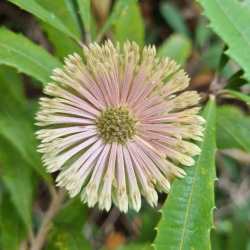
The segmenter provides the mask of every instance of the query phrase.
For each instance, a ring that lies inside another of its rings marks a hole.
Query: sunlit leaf
[[[201,250],[199,249],[206,250],[211,249],[210,244],[210,231],[213,224],[212,211],[215,205],[214,200],[215,161],[215,153],[216,149],[215,136],[215,120],[216,115],[215,104],[213,100],[210,100],[203,113],[203,116],[207,121],[204,133],[204,140],[200,143],[201,153],[197,158],[194,166],[185,168],[187,176],[182,179],[178,179],[174,181],[171,191],[162,209],[162,216],[157,231],[157,236],[154,243],[155,249],[160,250],[164,250],[168,249],[175,250],[186,250],[190,249]]]
[[[17,34],[5,28],[0,28],[0,64],[3,64],[14,67],[19,71],[31,76],[44,83],[47,83],[53,69],[61,66],[60,62],[41,47],[35,44],[22,35],[21,34]]]

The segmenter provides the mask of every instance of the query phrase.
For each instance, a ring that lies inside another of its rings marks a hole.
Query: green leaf
[[[182,14],[180,12],[174,5],[168,2],[169,3],[165,2],[160,6],[160,10],[163,17],[172,29],[176,32],[181,33],[186,36],[189,36],[190,34],[185,21]]]
[[[37,143],[34,134],[33,120],[27,110],[27,107],[24,102],[20,102],[20,100],[18,100],[10,89],[12,89],[11,84],[15,85],[19,84],[14,82],[9,82],[10,79],[14,80],[15,71],[5,71],[4,70],[0,68],[0,93],[4,93],[0,99],[0,135],[7,139],[13,145],[27,162],[29,164],[43,177],[48,181],[48,176],[45,172],[45,169],[41,165],[40,157],[36,151]],[[7,74],[11,72],[12,75],[11,79]]]
[[[196,28],[195,31],[195,44],[201,48],[203,48],[209,44],[209,40],[211,39],[213,34],[212,30],[207,27],[207,21],[203,16],[201,17],[200,17]]]
[[[205,109],[202,116],[207,120],[203,143],[202,141],[200,145],[201,153],[197,158],[195,166],[185,168],[187,176],[182,179],[176,179],[174,182],[170,193],[165,204],[162,209],[162,216],[157,230],[158,232],[155,240],[154,245],[157,250],[164,250],[168,249],[175,250],[191,250],[205,250],[210,249],[210,230],[213,225],[212,218],[212,210],[215,206],[214,201],[215,160],[216,143],[215,142],[215,125],[216,115],[215,104],[213,100],[210,100]]]
[[[55,218],[54,221],[54,225],[59,228],[71,229],[72,230],[81,231],[83,227],[86,220],[87,214],[87,209],[85,205],[81,202],[79,198],[75,198],[77,199],[72,199],[63,207]]]
[[[0,28],[0,64],[2,64],[14,67],[19,71],[31,76],[44,83],[47,83],[53,69],[61,66],[60,62],[41,47],[36,45],[21,34],[16,34],[9,30],[5,28]]]
[[[21,76],[18,74],[17,73],[15,69],[4,65],[0,65],[0,78],[2,82],[0,84],[6,84],[8,85],[8,89],[9,95],[17,101],[19,105],[20,105],[23,107],[27,105],[27,101],[25,95],[22,81]],[[1,86],[0,88],[1,90]]]
[[[15,149],[14,147],[10,145],[6,139],[0,137],[0,159],[1,171],[2,179],[4,183],[10,194],[11,199],[16,209],[23,221],[26,227],[27,231],[31,228],[32,220],[31,221],[32,207],[32,198],[33,190],[32,173],[32,169],[22,158],[19,153]]]
[[[231,97],[235,98],[244,102],[248,105],[250,105],[250,96],[239,92],[238,91],[230,90],[225,90],[221,92],[221,94]]]
[[[89,0],[77,0],[78,5],[79,7],[79,11],[84,27],[85,31],[89,33],[90,33],[91,25],[91,1]]]
[[[164,42],[158,50],[158,55],[161,57],[169,57],[173,59],[178,63],[184,65],[191,54],[192,50],[192,44],[190,39],[183,35],[179,34],[173,34],[165,41]]]
[[[51,43],[54,49],[53,52],[54,55],[62,60],[67,56],[76,52],[81,55],[82,51],[80,47],[76,42],[60,31],[45,23],[42,23],[41,25],[44,31],[47,33],[48,39]]]
[[[220,42],[216,42],[209,46],[206,51],[204,51],[201,55],[201,63],[202,63],[208,67],[215,70],[218,68],[220,61],[221,55],[223,52],[223,44]]]
[[[77,199],[72,199],[63,207],[55,218],[53,222],[53,226],[49,240],[48,248],[45,250],[67,249],[72,250],[82,250],[82,249],[86,250],[90,249],[90,246],[83,234],[83,228],[86,221],[87,210],[78,197]]]
[[[215,0],[211,1],[203,0],[197,0],[202,6],[204,10],[204,14],[209,18],[211,27],[225,42],[229,47],[226,53],[238,63],[244,69],[246,78],[250,80],[250,30],[242,27],[248,27],[250,19],[249,16],[250,12],[250,8],[245,5],[239,1],[233,0]]]
[[[118,250],[153,250],[153,247],[151,245],[147,244],[142,244],[130,243],[132,244],[125,245],[118,248]]]
[[[48,241],[48,245],[45,250],[90,250],[91,248],[89,242],[85,239],[82,231],[73,231],[65,229],[58,228],[54,228],[50,234],[49,240]]]
[[[231,148],[238,148],[245,151],[250,152],[250,117],[246,115],[238,108],[231,106],[223,106],[217,109],[217,142],[218,148],[222,149]]]
[[[114,24],[119,19],[123,12],[124,13],[129,7],[129,6],[137,2],[137,0],[117,0],[113,8],[112,12],[103,26],[99,32],[98,36],[97,37],[97,41],[100,41],[102,37]]]
[[[144,22],[142,17],[141,14],[139,5],[135,1],[135,3],[130,4],[127,9],[122,12],[121,15],[114,25],[114,35],[115,39],[121,43],[123,43],[127,40],[133,41],[137,42],[140,46],[144,46]]]
[[[25,229],[22,222],[19,217],[15,210],[15,208],[9,199],[9,195],[5,194],[4,194],[0,203],[0,248],[3,250],[19,250],[21,241],[25,238]]]
[[[69,0],[52,0],[54,1],[48,0],[35,0],[38,4],[49,12],[53,14],[58,18],[61,20],[62,24],[66,26],[69,31],[73,34],[75,34],[80,40],[81,34],[80,29],[75,10],[74,11],[73,1]]]
[[[62,9],[60,5],[65,6],[65,5],[69,6],[69,5],[68,1],[59,1],[55,0],[51,1],[47,0],[43,0],[39,3],[38,1],[34,0],[7,0],[10,2],[18,6],[22,9],[34,15],[46,23],[47,23],[64,33],[77,41],[79,40],[79,34],[75,34],[72,30],[71,32],[72,27],[66,27],[67,24],[69,26],[68,20],[70,20],[70,15],[72,15],[72,10],[67,7],[66,11]],[[48,9],[44,8],[47,7]],[[59,14],[59,16],[56,15]],[[59,12],[62,11],[61,13]]]

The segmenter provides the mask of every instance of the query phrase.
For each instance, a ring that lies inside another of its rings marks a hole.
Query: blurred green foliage
[[[60,67],[65,56],[74,52],[81,53],[81,43],[95,41],[101,42],[105,37],[121,43],[127,40],[133,40],[142,45],[154,42],[158,47],[158,56],[172,58],[184,67],[192,77],[191,88],[201,91],[203,98],[202,103],[207,121],[202,153],[195,166],[188,168],[186,179],[175,181],[171,193],[164,204],[165,196],[161,198],[162,213],[144,205],[140,213],[119,214],[114,222],[107,224],[110,215],[84,206],[79,199],[67,200],[53,220],[44,250],[86,250],[90,249],[149,250],[154,240],[154,249],[175,250],[210,249],[209,231],[213,225],[212,219],[214,211],[214,227],[211,234],[211,250],[250,250],[250,142],[249,94],[250,64],[250,33],[248,28],[250,20],[250,2],[233,0],[198,1],[201,6],[194,1],[153,1],[117,0],[107,8],[108,16],[103,22],[95,1],[85,0],[9,0],[7,4],[11,11],[18,11],[18,7],[32,15],[25,17],[30,21],[35,20],[36,26],[27,31],[30,27],[12,17],[7,17],[6,27],[0,27],[0,250],[13,250],[28,249],[27,241],[32,241],[32,231],[36,233],[41,224],[53,194],[52,179],[44,170],[39,155],[36,151],[37,143],[35,137],[34,114],[42,85],[49,82],[52,69]],[[117,243],[114,238],[112,247],[107,242],[110,230],[122,234]],[[214,153],[218,147],[216,162],[218,180],[214,191],[215,164]],[[207,102],[209,95],[215,96],[215,101]],[[103,4],[110,5],[110,1],[103,0]],[[38,32],[41,39],[33,38]],[[214,194],[216,209],[212,211],[214,204]]]

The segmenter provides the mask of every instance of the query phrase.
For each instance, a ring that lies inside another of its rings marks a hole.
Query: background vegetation
[[[174,1],[134,0],[45,0],[10,0],[0,2],[0,193],[0,250],[11,250],[42,249],[49,250],[87,250],[91,249],[116,250],[146,250],[150,249],[163,250],[250,250],[250,119],[249,115],[250,93],[250,0],[178,0]],[[70,200],[53,186],[53,176],[48,176],[40,160],[40,156],[36,151],[37,142],[35,136],[34,115],[37,109],[37,100],[42,94],[42,88],[48,81],[53,68],[60,67],[65,56],[76,51],[81,54],[80,44],[92,41],[100,42],[106,38],[122,43],[127,39],[137,41],[140,45],[155,44],[158,48],[158,55],[171,57],[181,64],[191,77],[191,88],[199,91],[202,95],[203,115],[207,121],[204,141],[201,145],[202,153],[197,159],[195,166],[186,168],[187,176],[184,180],[176,180],[168,197],[161,195],[157,209],[152,209],[145,202],[139,214],[131,211],[127,214],[121,214],[115,207],[108,213],[88,208],[77,199]]]

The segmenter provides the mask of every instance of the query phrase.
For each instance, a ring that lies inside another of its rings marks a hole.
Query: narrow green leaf
[[[250,117],[246,115],[238,108],[231,106],[223,106],[217,109],[217,142],[218,148],[222,149],[231,148],[238,148],[245,151],[250,152]]]
[[[249,16],[250,12],[250,8],[245,5],[239,1],[233,0],[215,0],[211,1],[203,0],[197,0],[202,6],[204,10],[204,14],[209,18],[211,27],[225,42],[229,47],[226,53],[237,62],[238,62],[245,72],[245,77],[250,80],[250,30],[242,27],[248,27],[250,19]]]
[[[22,222],[20,218],[16,212],[15,208],[11,202],[10,203],[9,195],[5,193],[2,198],[2,202],[0,204],[0,248],[3,250],[19,250],[21,241],[26,237],[25,233],[25,229]]]
[[[86,42],[91,42],[89,41],[95,40],[97,28],[96,22],[94,17],[92,14],[91,4],[91,0],[77,0],[77,2],[81,19],[82,21],[85,33]]]
[[[249,105],[250,105],[250,96],[237,91],[231,90],[225,90],[221,92],[221,94],[231,97],[235,98],[244,102]]]
[[[48,180],[48,175],[46,174],[44,169],[41,165],[40,157],[36,151],[37,143],[34,134],[33,120],[27,110],[25,103],[21,103],[10,90],[10,86],[17,84],[13,82],[9,82],[9,79],[14,79],[14,77],[10,78],[6,75],[9,71],[0,70],[0,93],[4,93],[0,99],[0,135],[7,139],[20,153],[25,160],[43,177]],[[16,72],[10,71],[13,76]]]
[[[84,27],[85,31],[89,33],[90,33],[91,25],[91,1],[89,0],[77,0],[78,5],[79,9],[79,11]]]
[[[164,2],[160,7],[160,10],[162,15],[171,28],[176,32],[181,33],[186,36],[189,36],[190,34],[185,21],[183,18],[183,16],[177,8],[172,4],[168,2]]]
[[[214,201],[215,160],[216,143],[215,142],[215,125],[216,115],[215,104],[213,100],[210,100],[205,109],[202,116],[207,120],[203,143],[199,144],[202,151],[197,158],[195,166],[185,168],[187,176],[182,179],[178,179],[174,181],[171,191],[162,210],[162,217],[157,230],[157,236],[155,240],[154,245],[157,250],[164,250],[168,249],[175,250],[191,250],[204,250],[211,249],[210,244],[210,230],[213,225],[212,218],[212,210],[215,206]]]
[[[195,30],[195,42],[196,46],[199,46],[200,48],[204,48],[204,46],[206,46],[211,38],[212,38],[213,34],[212,30],[207,27],[208,24],[206,19],[204,18],[206,17],[201,16],[199,19],[197,26]]]
[[[173,34],[165,41],[164,42],[158,50],[158,55],[161,57],[169,57],[173,59],[178,63],[184,65],[191,54],[192,50],[192,44],[190,39],[183,35],[179,34]]]
[[[41,47],[36,45],[21,34],[17,34],[5,28],[0,28],[0,64],[2,64],[14,67],[19,71],[31,76],[44,83],[47,83],[53,69],[61,66],[60,62]]]
[[[0,137],[0,157],[1,173],[3,181],[9,192],[12,201],[16,209],[23,221],[26,227],[27,231],[31,228],[32,201],[33,188],[32,175],[32,169],[22,158],[19,153],[15,149],[14,147],[10,145],[6,139]]]
[[[71,37],[77,41],[78,39],[79,41],[79,36],[73,33],[69,28],[65,26],[64,21],[66,20],[61,20],[56,14],[58,13],[53,13],[49,7],[49,11],[45,8],[35,0],[7,0],[10,2],[18,6],[22,9],[34,15],[43,21],[47,23]],[[52,3],[56,2],[53,0],[54,1],[49,1]],[[43,0],[42,4],[44,2],[46,6],[46,3]],[[60,4],[61,0],[60,2],[57,2]],[[65,19],[65,14],[64,17]]]
[[[127,9],[123,11],[121,15],[114,25],[114,35],[115,39],[121,43],[124,43],[126,40],[135,41],[141,46],[145,45],[144,44],[144,22],[142,17],[141,14],[139,5],[135,1],[135,3],[130,4]]]
[[[135,3],[138,1],[136,0],[117,0],[114,7],[113,8],[112,12],[103,26],[99,33],[97,37],[97,41],[99,41],[102,37],[114,24],[120,17],[124,11],[125,12],[128,9],[130,5]]]
[[[74,11],[73,1],[69,0],[52,0],[54,1],[48,0],[35,0],[38,4],[49,12],[54,14],[62,23],[71,33],[75,35],[80,39],[81,35],[80,29],[75,10]]]
[[[45,23],[41,23],[43,24],[41,25],[44,31],[47,33],[48,39],[51,43],[54,49],[53,52],[54,55],[62,60],[67,56],[76,52],[81,55],[82,51],[79,45],[73,40],[60,31]]]

